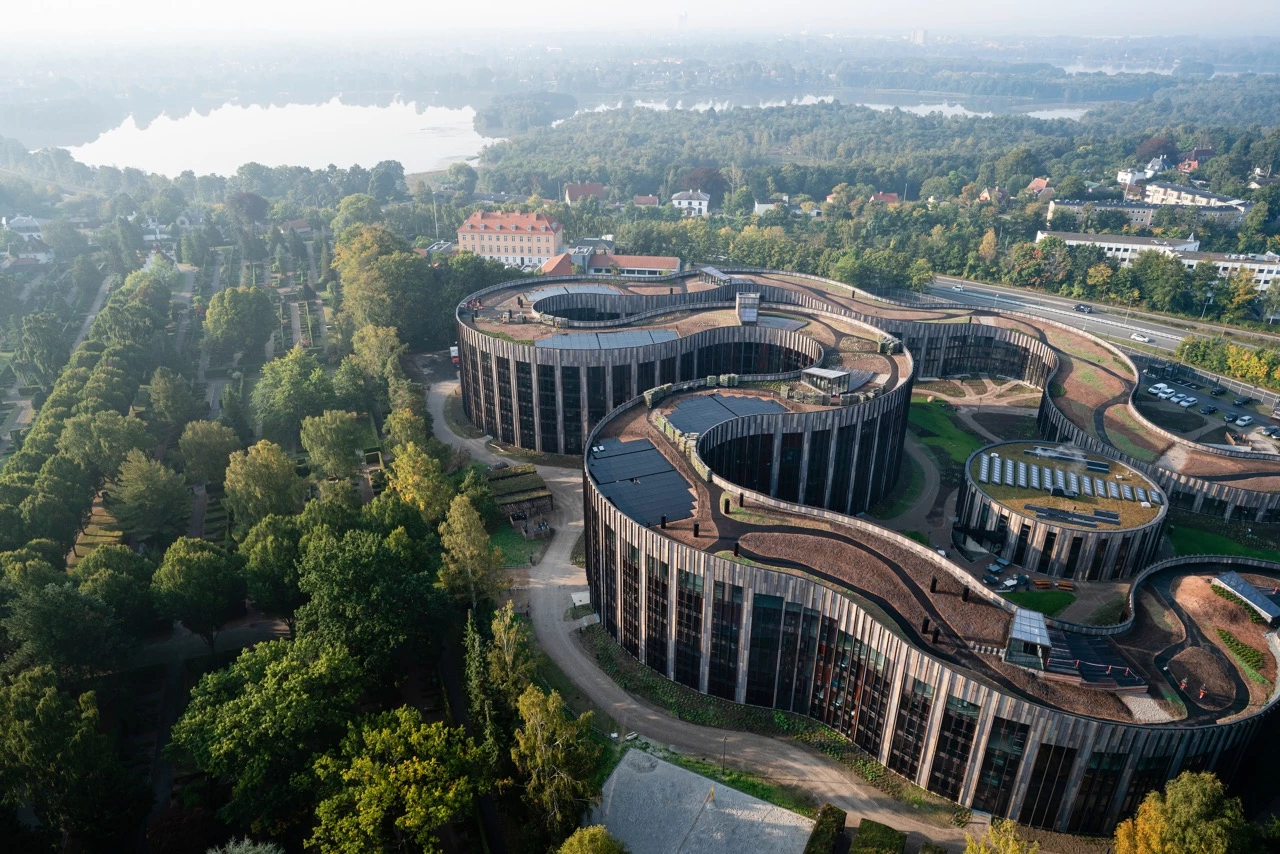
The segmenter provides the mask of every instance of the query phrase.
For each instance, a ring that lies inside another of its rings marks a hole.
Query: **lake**
[[[138,127],[132,117],[87,144],[68,149],[74,158],[90,165],[130,166],[173,177],[185,170],[230,175],[248,161],[270,166],[289,165],[323,168],[331,163],[344,168],[357,163],[369,169],[380,160],[398,160],[408,173],[444,169],[448,164],[476,156],[486,143],[493,141],[480,136],[473,128],[473,108],[418,107],[414,103],[394,102],[386,106],[362,106],[345,104],[337,97],[325,103],[309,105],[260,106],[224,105],[202,115],[195,111],[179,117],[160,116],[145,127]]]

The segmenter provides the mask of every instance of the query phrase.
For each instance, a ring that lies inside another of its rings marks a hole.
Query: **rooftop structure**
[[[1242,600],[1271,626],[1276,626],[1280,621],[1280,604],[1277,604],[1277,594],[1274,590],[1269,595],[1247,581],[1234,571],[1228,571],[1219,575],[1211,581],[1213,585],[1224,589]]]
[[[570,205],[591,198],[600,201],[604,201],[606,188],[604,184],[596,182],[588,182],[586,183],[573,183],[565,185],[565,202]]]

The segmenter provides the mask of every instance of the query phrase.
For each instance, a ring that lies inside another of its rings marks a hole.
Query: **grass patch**
[[[836,850],[836,846],[843,834],[848,812],[828,803],[823,805],[817,816],[814,827],[806,844],[803,854],[832,854]]]
[[[460,391],[456,391],[445,399],[444,412],[446,426],[456,435],[463,438],[480,438],[484,436],[484,432],[470,423],[466,416]]]
[[[909,411],[909,424],[920,438],[922,443],[941,452],[940,457],[949,458],[955,465],[962,465],[969,455],[986,444],[981,438],[964,428],[950,405],[939,401],[933,403],[913,401]]]
[[[546,540],[525,540],[522,534],[508,525],[502,524],[491,536],[491,543],[502,550],[506,566],[526,566],[531,565],[531,559],[535,559],[544,551]]]
[[[924,487],[925,479],[924,471],[916,460],[909,454],[904,454],[898,477],[890,494],[883,498],[867,512],[876,519],[889,520],[896,518],[911,509],[919,499]]]
[[[1268,560],[1275,560],[1277,556],[1276,550],[1271,548],[1258,548],[1243,544],[1224,535],[1192,527],[1185,524],[1170,527],[1169,536],[1175,552],[1177,556],[1204,554],[1214,554],[1260,558]]]
[[[585,530],[576,539],[571,551],[570,560],[573,565],[584,569],[586,565],[585,544]]]
[[[580,469],[583,464],[583,457],[552,454],[520,448],[492,440],[487,443],[487,447],[495,453],[528,463],[574,469]]]
[[[1126,605],[1126,596],[1118,596],[1100,605],[1083,620],[1083,624],[1097,626],[1114,625],[1120,622]]]
[[[1125,407],[1113,406],[1107,414],[1110,420],[1108,425],[1107,437],[1117,449],[1134,458],[1146,462],[1155,462],[1164,450],[1157,451],[1136,442],[1134,437],[1144,436],[1145,432]],[[1125,432],[1112,428],[1121,427]],[[1163,447],[1168,448],[1170,443],[1165,443]]]
[[[1270,685],[1270,681],[1259,672],[1264,665],[1265,659],[1262,652],[1240,640],[1227,630],[1218,627],[1216,632],[1233,657],[1251,680],[1261,684]]]
[[[623,689],[681,719],[704,726],[743,731],[776,737],[791,737],[818,750],[843,765],[864,780],[895,799],[908,805],[924,820],[964,827],[971,815],[969,810],[917,787],[877,762],[840,734],[813,719],[783,711],[739,704],[706,695],[667,679],[628,654],[597,624],[578,629],[578,636],[599,667]]]
[[[877,822],[863,818],[860,823],[851,847],[850,852],[868,852],[868,854],[902,854],[905,846],[907,834]]]
[[[664,750],[650,750],[655,754],[666,761],[746,794],[812,819],[816,817],[818,812],[816,799],[803,788],[773,782],[767,778],[747,772],[720,766],[721,764]]]
[[[1055,617],[1075,601],[1076,596],[1073,592],[1058,590],[1035,590],[1015,592],[1004,594],[1005,598],[1022,608],[1042,613],[1050,617]]]
[[[929,538],[928,535],[922,532],[912,530],[899,532],[904,536],[917,542],[927,547],[930,546]]]

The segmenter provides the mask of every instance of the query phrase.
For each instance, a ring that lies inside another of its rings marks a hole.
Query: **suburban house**
[[[457,231],[457,244],[460,251],[469,251],[488,259],[497,260],[509,266],[525,268],[536,268],[563,252],[563,226],[543,213],[517,213],[490,211],[477,211],[472,213]]]
[[[205,223],[203,214],[197,211],[185,210],[176,215],[175,222],[181,232],[185,233],[201,226]]]
[[[606,254],[595,254],[590,257],[584,266],[585,272],[591,275],[617,275],[629,278],[653,278],[681,272],[682,264],[679,258],[672,256],[641,256]]]
[[[660,201],[657,195],[638,195],[633,197],[633,203],[635,207],[654,208],[660,207]]]
[[[147,243],[166,243],[173,242],[166,227],[161,224],[157,218],[150,214],[134,222],[139,225],[143,241]]]
[[[306,239],[312,237],[312,229],[309,222],[304,219],[296,219],[281,223],[279,230],[281,234],[287,236],[290,231],[297,233],[299,237]]]
[[[25,240],[38,239],[41,233],[41,223],[33,217],[24,215],[11,216],[0,220],[0,224],[6,230],[20,236]]]
[[[580,201],[590,198],[603,202],[605,198],[605,184],[594,182],[583,183],[565,184],[565,202],[571,205]]]
[[[898,204],[900,200],[900,196],[895,192],[885,192],[877,191],[870,196],[868,202],[875,202],[887,204]]]
[[[40,266],[53,263],[55,256],[51,248],[41,240],[39,236],[24,238],[22,245],[14,248],[9,254],[10,263],[9,267],[17,269],[25,268],[29,269]]]
[[[995,202],[998,204],[1008,201],[1009,197],[1008,192],[1003,189],[998,185],[992,188],[984,188],[978,199],[981,202]]]
[[[708,216],[710,195],[699,190],[686,190],[672,195],[672,204],[686,216]]]
[[[589,237],[579,238],[570,244],[566,250],[569,254],[588,256],[595,253],[608,254],[613,254],[615,246],[614,235],[603,235],[599,237]]]
[[[439,255],[452,255],[457,253],[458,249],[455,241],[442,240],[438,240],[426,247],[417,247],[412,250],[422,257],[429,258]]]
[[[789,207],[787,195],[779,199],[771,199],[763,202],[755,201],[753,208],[753,214],[757,216],[763,215],[779,209],[785,209]]]

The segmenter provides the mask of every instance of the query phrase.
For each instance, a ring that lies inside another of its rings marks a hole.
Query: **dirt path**
[[[550,520],[557,531],[540,562],[529,571],[530,616],[540,647],[595,704],[625,728],[677,751],[710,759],[726,752],[734,765],[777,781],[805,787],[821,801],[828,801],[848,811],[854,827],[863,816],[912,833],[909,850],[915,850],[921,840],[931,839],[959,852],[963,847],[964,830],[918,821],[907,812],[907,807],[857,779],[835,762],[794,742],[746,733],[698,726],[680,720],[628,694],[602,672],[571,633],[578,624],[563,619],[571,604],[570,593],[587,589],[585,572],[570,562],[570,552],[583,528],[580,471],[555,467],[538,466],[555,498],[556,509]],[[444,441],[467,448],[478,461],[495,462],[502,460],[486,448],[482,439],[465,439],[451,434],[444,419],[444,400],[459,387],[457,379],[440,379],[438,374],[428,393],[428,407],[433,417],[436,435]],[[980,834],[984,828],[971,823],[969,830]]]

